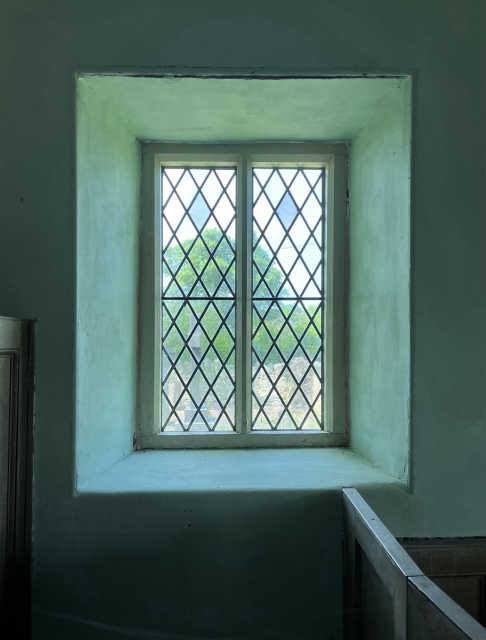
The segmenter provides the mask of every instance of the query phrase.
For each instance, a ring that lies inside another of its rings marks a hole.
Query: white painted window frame
[[[142,200],[140,234],[139,352],[137,449],[179,449],[342,446],[347,443],[345,350],[345,278],[348,144],[342,143],[307,143],[199,144],[143,143],[142,148]],[[237,289],[236,312],[236,375],[235,432],[161,432],[161,300],[162,294],[161,251],[161,166],[237,166],[237,262],[236,267]],[[251,379],[252,221],[251,172],[253,166],[325,167],[325,249],[323,271],[324,295],[324,430],[319,432],[307,430],[264,432],[251,431]],[[243,260],[244,251],[249,257]]]

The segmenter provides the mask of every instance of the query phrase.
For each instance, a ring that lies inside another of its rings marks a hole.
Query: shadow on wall
[[[342,571],[341,528],[327,525],[342,520],[341,492],[292,491],[287,492],[189,493],[103,495],[85,495],[75,498],[79,505],[76,545],[61,542],[72,539],[66,530],[57,545],[51,545],[51,557],[36,558],[35,578],[38,585],[34,614],[35,637],[39,639],[69,638],[73,640],[128,638],[146,639],[193,638],[273,638],[302,640],[321,638],[325,628],[327,639],[342,636]],[[52,602],[57,602],[57,611],[52,610]]]

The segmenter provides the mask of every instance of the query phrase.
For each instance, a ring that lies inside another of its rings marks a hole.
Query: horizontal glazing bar
[[[320,302],[326,298],[320,297],[299,298],[295,297],[259,297],[253,296],[253,300],[263,301],[266,300],[276,300],[284,302],[287,301],[305,301],[303,302],[312,301],[316,301]]]
[[[176,297],[172,296],[162,296],[161,301],[173,300],[177,301],[186,300],[219,300],[224,301],[235,300],[237,296],[231,296],[222,297],[192,296],[182,296]]]

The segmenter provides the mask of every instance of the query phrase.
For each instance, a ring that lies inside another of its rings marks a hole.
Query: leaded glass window
[[[138,430],[135,446],[155,449],[340,446],[347,443],[345,326],[345,288],[347,213],[347,145],[319,143],[196,144],[144,143],[142,165],[141,255]]]
[[[219,168],[162,168],[162,431],[202,432],[215,431],[233,431],[235,427],[235,341],[236,263],[236,169],[232,167]]]
[[[252,363],[252,430],[323,430],[322,399],[323,365],[323,262],[324,258],[323,181],[323,169],[281,168],[253,168],[253,240]]]
[[[162,168],[162,432],[235,431],[236,347],[236,171],[234,167],[212,168]],[[251,391],[252,395],[251,429],[255,431],[322,430],[323,336],[323,262],[324,258],[323,169],[265,167],[252,170],[252,244],[243,260],[252,261]]]

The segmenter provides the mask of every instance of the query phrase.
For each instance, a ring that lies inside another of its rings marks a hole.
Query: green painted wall
[[[323,491],[273,491],[241,491],[126,493],[111,495],[84,495],[76,498],[76,536],[72,535],[73,522],[56,526],[56,537],[67,537],[69,543],[58,542],[55,550],[38,552],[35,585],[35,637],[44,639],[111,640],[118,638],[165,640],[179,638],[255,638],[308,639],[341,637],[341,580],[340,528],[331,525],[342,518],[340,491],[332,491],[323,499]]]
[[[139,144],[109,108],[81,84],[77,105],[77,219],[76,248],[77,252],[76,289],[77,320],[76,333],[76,463],[77,486],[82,486],[86,479],[112,465],[133,451],[132,441],[136,426],[137,317],[138,261],[138,230],[141,168]]]
[[[215,0],[203,3],[192,0],[127,2],[7,0],[1,6],[0,62],[1,102],[0,200],[1,204],[0,309],[3,315],[37,317],[36,445],[34,519],[34,579],[35,639],[113,637],[113,625],[126,629],[149,629],[153,634],[241,638],[340,638],[339,606],[340,504],[338,493],[254,491],[244,494],[117,494],[71,497],[74,462],[76,252],[75,115],[74,73],[117,70],[160,72],[163,67],[285,74],[414,72],[414,99],[412,172],[411,351],[412,496],[367,489],[366,497],[397,535],[484,535],[486,531],[485,321],[486,317],[485,190],[486,151],[484,30],[485,10],[482,0],[394,0],[282,3],[251,0],[241,5]],[[191,508],[201,514],[190,528],[185,515]],[[149,633],[126,631],[125,637],[150,637]]]
[[[275,82],[269,79],[239,78],[171,78],[133,77],[110,75],[84,75],[80,80],[84,86],[92,88],[140,140],[196,143],[279,141],[340,141],[352,139],[368,122],[372,113],[386,102],[392,92],[403,84],[396,78],[326,78],[301,78]]]
[[[405,81],[406,87],[387,101],[352,141],[350,148],[350,209],[349,384],[351,432],[351,447],[384,470],[401,479],[408,480],[410,433],[410,236],[411,81]]]

